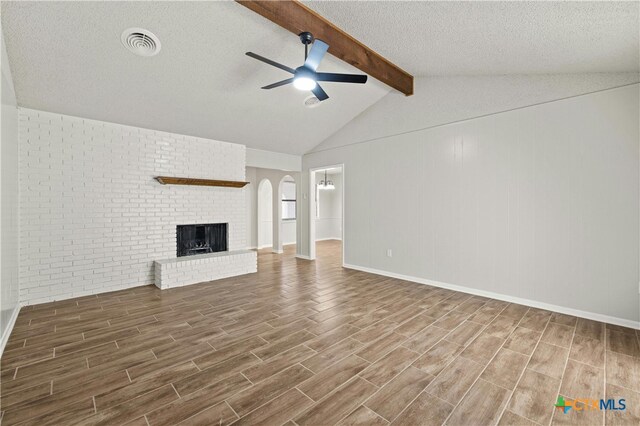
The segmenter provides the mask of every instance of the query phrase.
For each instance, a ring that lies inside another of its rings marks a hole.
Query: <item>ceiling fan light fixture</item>
[[[305,46],[305,61],[303,65],[295,69],[261,56],[252,52],[245,52],[246,55],[260,61],[287,72],[294,76],[262,87],[262,89],[272,89],[290,84],[292,83],[296,89],[303,91],[312,91],[318,101],[323,101],[329,98],[327,94],[318,83],[318,81],[326,82],[349,83],[358,83],[363,84],[368,80],[366,75],[347,74],[318,72],[318,67],[329,47],[328,44],[321,40],[313,38],[312,34],[308,32],[300,33],[300,39]],[[313,43],[310,51],[308,51],[308,45]]]
[[[296,89],[304,91],[309,91],[314,90],[317,84],[316,81],[311,78],[302,76],[294,78],[293,84]]]

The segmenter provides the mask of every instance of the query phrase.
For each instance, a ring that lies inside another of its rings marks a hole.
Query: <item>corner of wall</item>
[[[246,148],[246,163],[247,167],[252,167],[288,171],[300,171],[302,167],[302,156],[282,153],[262,150],[250,148]]]
[[[3,34],[0,26],[1,62],[1,80],[0,93],[1,103],[0,126],[1,130],[0,145],[0,337],[0,357],[7,342],[20,310],[19,293],[19,189],[18,166],[19,117],[15,92]]]
[[[409,97],[402,96],[396,92],[389,93],[312,149],[305,155],[345,146],[374,140],[484,116],[609,89],[640,82],[640,74],[636,72],[618,72],[614,73],[548,74],[538,75],[520,74],[492,76],[419,77],[415,79],[415,94]]]

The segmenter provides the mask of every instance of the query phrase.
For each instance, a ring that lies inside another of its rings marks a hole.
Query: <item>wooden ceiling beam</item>
[[[393,88],[408,96],[413,94],[413,76],[409,74],[334,25],[326,19],[296,0],[276,1],[257,1],[235,0],[242,5],[297,35],[305,31],[311,32],[315,37],[324,41],[329,45],[329,53]]]

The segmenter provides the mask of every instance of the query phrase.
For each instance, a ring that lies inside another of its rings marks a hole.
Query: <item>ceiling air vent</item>
[[[158,38],[154,34],[147,30],[140,28],[129,28],[122,33],[121,38],[121,42],[128,50],[137,55],[148,57],[156,55],[161,50],[161,44]]]
[[[307,97],[304,101],[304,105],[309,108],[313,108],[318,106],[320,104],[320,100],[315,96],[314,95]]]

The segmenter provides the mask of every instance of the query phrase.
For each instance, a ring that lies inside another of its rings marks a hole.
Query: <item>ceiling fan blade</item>
[[[253,58],[273,66],[288,72],[292,74],[295,74],[295,70],[282,64],[276,62],[256,54],[252,52],[246,52],[246,55]]]
[[[282,86],[293,82],[293,78],[290,78],[262,87],[262,89],[270,89]]]
[[[326,43],[321,40],[316,39],[312,45],[311,49],[305,61],[304,66],[314,71],[316,71],[320,63],[323,58],[329,47]]]
[[[368,76],[366,75],[348,74],[330,73],[317,73],[317,81],[337,82],[348,83],[366,83]]]
[[[329,97],[326,93],[321,87],[320,85],[316,85],[316,86],[312,91],[312,92],[320,102],[321,101],[328,99]]]

